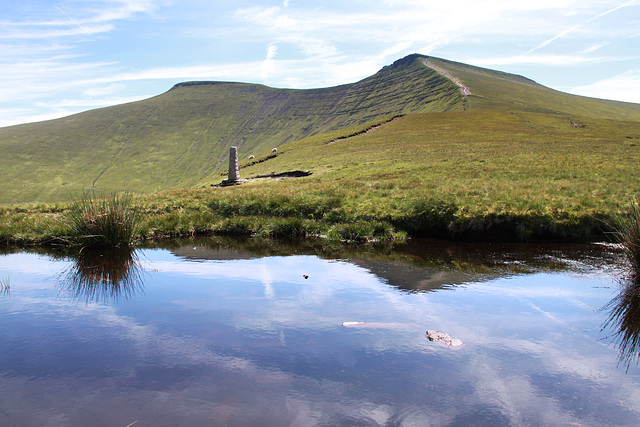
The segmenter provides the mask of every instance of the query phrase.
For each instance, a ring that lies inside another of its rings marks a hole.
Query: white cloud
[[[41,40],[51,38],[69,37],[72,36],[102,33],[111,31],[115,27],[111,24],[93,24],[86,26],[64,26],[58,29],[47,27],[43,28],[40,26],[36,27],[20,25],[9,25],[5,27],[5,31],[0,35],[0,39],[10,39],[14,40],[25,39],[36,39]]]
[[[46,102],[39,102],[35,103],[36,106],[45,108],[58,110],[63,109],[83,110],[87,108],[94,108],[127,103],[136,101],[153,96],[153,94],[141,97],[103,97],[96,99],[87,98],[81,99],[63,99],[54,103]]]
[[[273,69],[274,65],[274,59],[277,53],[277,45],[271,43],[267,48],[266,57],[261,67],[261,75],[264,82],[268,81],[269,75]]]
[[[636,103],[640,103],[640,69],[636,69],[605,79],[603,79],[591,84],[569,88],[566,90],[572,93],[586,96],[607,99],[612,99]]]
[[[105,22],[130,18],[133,15],[139,13],[150,13],[155,10],[157,1],[151,0],[107,0],[107,7],[99,7],[95,10],[99,12],[91,19],[97,22]]]
[[[535,54],[528,54],[526,55],[518,55],[507,57],[487,57],[460,59],[460,61],[480,66],[499,66],[519,64],[529,64],[555,66],[569,66],[610,61],[612,59],[601,57],[591,57],[583,55],[555,55],[551,54],[545,55]]]
[[[596,44],[588,47],[579,52],[579,54],[583,55],[587,55],[592,53],[602,48],[608,44],[609,43],[598,43]]]

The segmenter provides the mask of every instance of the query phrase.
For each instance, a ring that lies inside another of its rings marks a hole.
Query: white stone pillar
[[[231,146],[230,149],[229,160],[229,164],[228,181],[232,182],[234,181],[238,181],[240,177],[239,170],[239,166],[237,150],[237,146]]]

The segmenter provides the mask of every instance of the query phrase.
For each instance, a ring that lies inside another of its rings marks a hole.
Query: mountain
[[[259,157],[284,144],[314,135],[382,122],[395,116],[417,113],[437,113],[480,109],[541,112],[564,115],[568,114],[612,119],[640,121],[640,105],[574,96],[549,89],[523,77],[426,56],[414,54],[401,59],[359,82],[329,88],[302,90],[273,88],[255,84],[226,82],[189,82],[178,84],[165,93],[142,101],[89,111],[57,120],[0,128],[1,167],[5,177],[0,193],[0,201],[5,203],[61,200],[86,189],[144,192],[184,188],[210,181],[220,180],[219,174],[227,168],[228,147],[237,145],[242,159],[250,155]]]
[[[541,85],[525,77],[436,58],[429,58],[428,61],[438,66],[470,87],[473,93],[468,97],[468,109],[482,109],[516,111],[526,111],[559,114],[566,114],[609,119],[640,121],[640,104],[592,98],[569,94],[554,90]]]

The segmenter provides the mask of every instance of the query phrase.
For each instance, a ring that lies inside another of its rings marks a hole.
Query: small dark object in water
[[[304,279],[308,279],[309,276],[305,274],[303,275]]]

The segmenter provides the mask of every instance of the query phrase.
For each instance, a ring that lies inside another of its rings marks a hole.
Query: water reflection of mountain
[[[578,271],[619,269],[620,261],[618,249],[612,245],[598,244],[495,244],[465,243],[425,239],[413,239],[401,244],[388,243],[351,245],[323,240],[281,241],[266,239],[240,239],[215,238],[175,242],[170,247],[162,246],[182,258],[192,260],[224,260],[249,259],[265,256],[314,255],[325,259],[342,259],[360,265],[391,285],[407,291],[429,291],[461,284],[520,274],[530,274],[543,271]]]
[[[61,275],[59,279],[63,289],[70,294],[73,299],[82,300],[89,302],[103,302],[114,301],[122,298],[126,299],[143,290],[142,270],[135,251],[128,248],[116,248],[105,250],[83,250],[71,253],[65,253],[65,257],[73,262]]]

